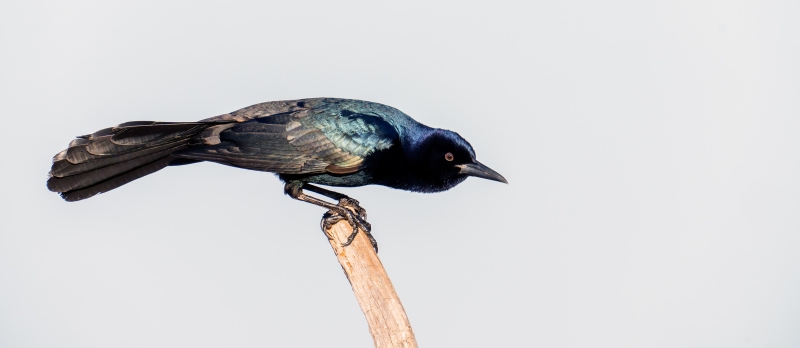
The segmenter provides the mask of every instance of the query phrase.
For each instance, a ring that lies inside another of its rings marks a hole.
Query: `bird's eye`
[[[446,161],[453,161],[454,159],[454,155],[451,153],[449,152],[445,154],[445,157]]]

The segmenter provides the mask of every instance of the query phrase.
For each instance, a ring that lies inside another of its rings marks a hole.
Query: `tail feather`
[[[113,135],[105,136],[94,138],[86,145],[86,151],[90,154],[98,156],[101,155],[111,155],[123,153],[135,150],[143,146],[138,144],[133,145],[119,144],[115,143],[112,139]]]
[[[169,124],[157,123],[159,124],[132,126],[123,128],[111,135],[111,142],[117,145],[140,145],[158,143],[195,134],[209,127],[207,123],[177,123]]]
[[[126,161],[133,160],[138,158],[156,153],[174,146],[175,145],[170,143],[163,145],[146,148],[139,151],[125,153],[115,156],[97,156],[98,158],[91,161],[86,161],[74,163],[65,158],[57,161],[54,161],[50,173],[52,177],[61,178],[88,172],[96,169]]]
[[[123,160],[118,163],[102,166],[101,160],[74,165],[70,165],[64,172],[72,172],[77,174],[59,177],[54,172],[47,182],[47,186],[51,191],[60,192],[66,192],[91,186],[107,179],[127,172],[169,156],[173,152],[185,148],[186,144],[179,144],[176,146],[170,147],[161,151],[157,152],[130,160]],[[96,166],[97,169],[93,169],[86,171],[80,171],[79,166],[91,168]],[[105,161],[118,160],[121,156],[114,158],[105,159]]]
[[[117,176],[111,178],[86,188],[60,193],[63,199],[70,202],[82,200],[93,196],[100,193],[106,192],[119,187],[134,180],[153,173],[166,167],[172,159],[167,156],[156,161],[137,168]]]
[[[54,157],[47,185],[49,190],[60,193],[66,201],[77,201],[111,190],[139,178],[164,168],[172,162],[182,160],[170,156],[175,152],[187,148],[192,144],[203,142],[192,140],[207,129],[220,126],[220,122],[202,122],[170,123],[146,121],[135,121],[100,130],[92,134],[79,137],[71,142],[69,148],[61,152]],[[189,163],[184,160],[180,164]]]

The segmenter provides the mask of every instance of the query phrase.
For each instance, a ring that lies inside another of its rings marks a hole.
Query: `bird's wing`
[[[343,174],[357,171],[366,157],[372,153],[390,148],[399,138],[393,127],[381,118],[374,115],[364,114],[336,106],[327,108],[310,110],[304,113],[297,113],[295,118],[287,125],[288,134],[287,138],[293,146],[299,149],[306,155],[329,164],[326,168],[327,172]]]
[[[205,146],[197,146],[172,155],[188,159],[212,161],[239,167],[285,174],[306,174],[321,173],[346,174],[358,171],[367,156],[376,151],[387,149],[397,142],[399,137],[393,127],[378,116],[360,113],[341,108],[338,104],[323,104],[312,107],[298,107],[296,103],[287,102],[286,111],[269,115],[244,118],[242,122],[216,128],[216,134],[207,134],[202,137]],[[236,113],[230,113],[231,117],[236,117]]]

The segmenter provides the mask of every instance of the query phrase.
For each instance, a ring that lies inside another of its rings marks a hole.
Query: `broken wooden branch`
[[[346,247],[341,246],[353,230],[346,220],[342,220],[332,226],[330,230],[326,231],[330,239],[330,243],[351,285],[360,307],[366,318],[376,348],[414,348],[418,347],[411,327],[403,307],[387,274],[380,260],[364,232],[360,231],[351,244]]]

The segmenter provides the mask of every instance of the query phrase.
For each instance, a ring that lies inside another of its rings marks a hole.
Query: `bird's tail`
[[[199,122],[177,123],[142,121],[125,123],[98,131],[92,134],[78,137],[72,141],[67,149],[55,155],[47,183],[48,189],[58,193],[67,201],[78,201],[114,189],[134,180],[155,172],[167,166],[196,162],[172,157],[171,154],[203,141],[203,133],[223,125],[216,122]]]

